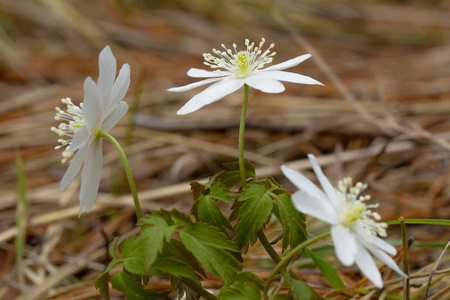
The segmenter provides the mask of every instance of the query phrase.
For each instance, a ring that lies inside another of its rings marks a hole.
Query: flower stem
[[[293,249],[284,257],[281,260],[277,265],[268,278],[265,285],[263,292],[263,296],[262,300],[267,298],[267,294],[271,283],[278,272],[292,260],[300,251],[314,243],[330,235],[330,232],[326,232],[328,233],[325,233],[309,239],[299,245]]]
[[[183,284],[187,286],[196,293],[203,298],[207,300],[216,300],[217,298],[217,297],[207,291],[190,279],[184,278],[182,278],[182,280]]]
[[[98,134],[97,132],[97,137],[102,137],[106,139],[112,143],[116,148],[122,160],[127,177],[132,194],[136,211],[136,216],[137,214],[138,219],[142,217],[142,212],[138,197],[136,186],[133,178],[129,164],[123,149],[115,138],[109,134],[101,130],[99,130]]]
[[[240,173],[242,189],[246,186],[246,174],[245,170],[244,151],[244,140],[245,124],[249,95],[249,86],[246,84],[244,84],[244,102],[243,102],[241,115],[239,133],[239,161]]]

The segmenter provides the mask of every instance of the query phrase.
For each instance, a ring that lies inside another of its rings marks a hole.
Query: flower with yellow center
[[[275,44],[271,44],[267,49],[263,51],[264,39],[257,45],[245,39],[246,50],[238,51],[236,44],[233,44],[233,50],[227,48],[222,43],[223,50],[212,49],[213,54],[207,53],[203,54],[205,60],[204,64],[215,70],[213,71],[192,68],[187,72],[188,76],[195,78],[208,78],[185,86],[172,88],[167,91],[176,92],[182,92],[211,83],[215,83],[210,86],[190,99],[177,113],[179,115],[187,114],[195,111],[206,105],[217,101],[241,88],[244,84],[267,93],[280,93],[285,90],[284,86],[280,81],[290,82],[302,84],[310,84],[324,85],[314,79],[307,76],[289,72],[281,71],[282,70],[296,66],[311,56],[310,54],[305,54],[279,64],[263,69],[264,65],[272,62],[275,52],[270,53]]]
[[[370,196],[362,196],[361,194],[368,186],[359,182],[353,185],[351,178],[346,178],[338,183],[338,189],[334,189],[323,173],[315,157],[310,153],[309,157],[314,171],[325,193],[299,172],[286,166],[282,166],[283,173],[290,181],[300,189],[292,195],[292,201],[297,210],[315,217],[332,225],[331,235],[334,242],[337,258],[346,266],[350,266],[355,262],[368,279],[379,288],[383,287],[382,278],[375,263],[370,255],[369,251],[384,263],[401,275],[407,277],[388,254],[395,255],[396,249],[377,236],[385,237],[387,224],[377,222],[381,217],[370,209],[378,207],[378,204],[366,205],[365,201],[370,200]]]
[[[64,147],[62,163],[64,163],[74,155],[67,170],[60,183],[60,190],[65,189],[68,185],[78,174],[83,166],[80,189],[80,215],[84,207],[88,213],[94,204],[97,195],[101,177],[102,161],[103,156],[102,149],[102,138],[98,136],[99,132],[108,133],[126,113],[128,109],[127,103],[122,101],[128,89],[130,82],[130,68],[128,64],[123,65],[116,80],[116,60],[110,48],[106,46],[99,55],[99,76],[97,85],[90,77],[86,78],[84,85],[84,99],[80,106],[75,106],[69,98],[62,99],[63,103],[67,105],[66,111],[57,107],[55,119],[63,121],[58,127],[54,127],[50,129],[61,137],[58,141],[61,145],[55,147],[58,149]]]

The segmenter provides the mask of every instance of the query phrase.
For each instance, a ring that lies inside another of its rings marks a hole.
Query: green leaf
[[[236,162],[227,163],[223,164],[227,171],[221,173],[216,177],[218,182],[220,182],[229,188],[234,186],[241,182],[239,166],[239,161],[234,161]],[[249,161],[245,161],[245,168],[246,178],[254,178],[255,176],[255,167]]]
[[[170,242],[165,245],[165,249],[163,250],[167,251],[167,255],[171,255],[170,256],[182,261],[194,270],[205,277],[207,276],[204,270],[201,266],[199,262],[192,253],[188,250],[186,248],[182,242],[178,240],[172,239]]]
[[[210,188],[210,197],[216,200],[220,200],[227,203],[233,203],[233,200],[231,196],[230,197],[230,192],[228,188],[223,184],[217,181],[213,181]]]
[[[211,195],[200,195],[192,208],[192,213],[197,217],[199,221],[210,224],[219,228],[228,236],[227,229],[232,230],[232,227],[229,222],[225,217],[214,199],[212,199]]]
[[[141,232],[139,236],[143,244],[142,244],[144,251],[143,255],[144,269],[146,271],[148,271],[155,260],[158,254],[162,252],[164,243],[169,241],[176,229],[176,225],[169,225],[167,221],[168,217],[165,211],[161,211],[144,217],[139,220],[139,224],[142,228]]]
[[[245,201],[239,209],[238,217],[240,218],[235,227],[234,232],[236,233],[234,239],[236,243],[241,249],[248,246],[251,240],[255,238],[256,234],[268,221],[271,215],[273,206],[273,202],[265,184],[260,182],[250,182],[243,191],[240,200]]]
[[[129,275],[123,271],[118,271],[111,279],[112,287],[117,290],[123,292],[127,296],[129,300],[135,300],[156,299],[160,299],[170,292],[157,293],[159,292],[153,292],[145,289],[141,284],[137,282]]]
[[[246,271],[244,271],[239,273],[236,277],[235,281],[231,284],[225,284],[220,290],[218,300],[260,300],[262,295],[262,291],[264,284],[262,280],[253,273]]]
[[[189,267],[185,262],[172,257],[159,257],[155,262],[152,267],[177,278],[190,278],[195,280],[199,280],[199,277],[192,268]]]
[[[109,286],[110,274],[107,272],[103,272],[95,281],[95,288],[100,291],[99,292],[105,299],[106,300],[110,300],[109,293]]]
[[[179,233],[180,239],[189,251],[193,254],[203,267],[209,270],[214,277],[218,275],[225,281],[232,281],[240,268],[238,260],[225,250],[238,252],[239,250],[232,241],[228,239],[226,235],[218,228],[202,223],[196,223],[194,224],[190,224],[183,228]]]
[[[297,280],[292,280],[292,283],[291,292],[294,300],[321,300],[324,298],[321,296],[307,285],[305,282]]]
[[[318,267],[334,289],[338,289],[345,288],[345,285],[332,265],[331,265],[323,259],[315,254],[315,253],[307,248],[306,247],[306,251],[316,265]]]
[[[123,261],[125,269],[131,273],[141,275],[148,275],[144,266],[144,250],[142,246],[144,241],[137,236],[130,236],[121,243],[120,248],[123,257]]]
[[[274,199],[275,199],[274,210],[273,209],[275,215],[281,224],[283,228],[283,234],[282,251],[284,252],[288,246],[292,249],[303,242],[307,240],[307,235],[306,228],[305,219],[304,215],[297,210],[294,206],[289,195],[284,193],[277,195],[273,195]]]

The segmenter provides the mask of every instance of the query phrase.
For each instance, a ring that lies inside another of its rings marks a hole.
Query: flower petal
[[[262,70],[263,71],[269,71],[282,70],[296,66],[307,59],[311,57],[311,54],[306,54],[299,56],[284,62],[274,65]]]
[[[331,227],[331,233],[335,246],[336,255],[343,265],[348,266],[352,265],[355,261],[357,249],[356,241],[348,229],[338,224]]]
[[[383,239],[376,237],[373,243],[375,246],[388,253],[391,255],[396,255],[397,251],[396,248],[391,245],[383,240]]]
[[[316,80],[310,77],[303,75],[295,73],[282,71],[263,71],[265,72],[261,72],[261,75],[265,77],[270,79],[288,82],[299,83],[299,84],[318,85],[322,85],[323,87],[323,84]]]
[[[374,261],[367,250],[360,243],[356,243],[357,246],[356,263],[359,268],[362,272],[373,284],[379,288],[382,288],[383,286],[381,275]]]
[[[323,200],[327,199],[325,194],[311,181],[306,177],[298,171],[283,165],[281,169],[284,175],[298,188],[306,192],[312,196],[316,198],[325,199]]]
[[[99,56],[99,69],[98,88],[100,92],[101,97],[104,101],[108,101],[110,97],[116,74],[116,60],[109,46],[106,46],[101,52]]]
[[[70,150],[73,152],[79,149],[83,144],[84,143],[88,141],[89,133],[89,132],[86,125],[84,125],[78,129],[72,139],[72,141],[70,145]]]
[[[328,179],[324,174],[321,168],[314,155],[310,154],[308,154],[308,158],[310,159],[314,172],[316,175],[329,200],[335,205],[338,205],[338,202],[336,190],[333,187]]]
[[[201,69],[193,68],[191,68],[187,73],[188,76],[195,78],[200,78],[219,77],[223,77],[226,75],[218,73]]]
[[[315,197],[310,194],[307,191],[303,190],[294,193],[291,197],[293,203],[296,209],[301,212],[312,216],[325,222],[332,224],[336,224],[338,221],[334,209],[329,202],[325,199]]]
[[[119,104],[111,108],[109,112],[107,114],[103,122],[102,126],[102,130],[107,133],[114,127],[121,118],[125,115],[128,110],[128,105],[126,102],[122,101]]]
[[[87,147],[80,147],[74,157],[64,175],[60,183],[60,190],[62,190],[66,188],[74,179],[78,174],[83,164],[86,155]]]
[[[207,84],[221,80],[223,78],[211,78],[207,79],[193,83],[184,86],[178,87],[176,87],[168,89],[168,91],[173,92],[182,92],[190,90]]]
[[[80,205],[79,216],[80,216],[84,207],[86,212],[90,211],[94,204],[97,196],[100,182],[101,178],[102,160],[103,156],[102,151],[102,144],[101,139],[94,139],[88,146],[87,153],[82,172],[80,192]]]
[[[267,78],[261,75],[254,75],[245,79],[245,83],[254,88],[266,93],[280,93],[284,91],[285,89],[284,85],[278,81]]]
[[[130,68],[129,64],[124,64],[121,69],[117,78],[112,88],[111,95],[110,99],[108,104],[103,111],[105,114],[112,107],[122,101],[126,94],[128,90],[130,83]]]
[[[87,77],[84,83],[84,95],[83,106],[82,110],[89,131],[92,132],[95,126],[100,119],[101,115],[100,105],[101,101],[100,95],[97,87],[91,77]]]
[[[406,278],[408,278],[408,276],[401,270],[397,264],[390,256],[380,249],[376,247],[372,246],[373,247],[368,248],[377,258],[393,270],[402,276]]]
[[[224,79],[210,86],[203,91],[191,98],[177,113],[178,115],[182,115],[190,113],[199,109],[205,105],[212,103],[221,99],[227,95],[232,93],[237,90],[244,85],[244,81],[236,79]]]

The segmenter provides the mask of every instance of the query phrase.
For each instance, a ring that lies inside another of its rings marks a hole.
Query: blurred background
[[[104,270],[108,241],[135,228],[134,209],[118,155],[110,144],[104,143],[104,167],[99,196],[93,211],[78,218],[78,181],[73,182],[65,191],[59,191],[59,182],[67,167],[61,163],[60,150],[54,150],[58,138],[49,128],[58,124],[54,119],[55,106],[62,106],[61,98],[69,97],[77,104],[83,100],[83,80],[90,75],[96,82],[98,75],[98,53],[109,44],[120,66],[128,62],[131,67],[131,87],[125,99],[131,110],[111,132],[126,149],[145,211],[176,208],[188,213],[192,202],[188,181],[207,178],[222,169],[222,163],[237,160],[238,125],[243,94],[242,90],[187,116],[177,116],[176,111],[202,88],[183,93],[168,93],[166,89],[195,82],[185,74],[191,67],[204,68],[202,54],[223,44],[243,49],[246,38],[257,43],[264,37],[268,44],[275,43],[274,64],[310,52],[312,57],[290,71],[316,78],[326,86],[308,86],[287,83],[283,94],[264,94],[251,89],[246,136],[246,158],[256,164],[258,177],[273,176],[290,192],[295,188],[280,175],[279,166],[285,162],[309,175],[307,153],[315,153],[333,184],[346,175],[369,184],[368,192],[380,205],[378,211],[384,221],[405,218],[449,219],[450,83],[450,0],[407,1],[279,0],[169,0],[164,1],[124,0],[106,1],[0,0],[0,299],[15,299],[24,287],[29,299],[100,299],[92,281]],[[434,265],[450,237],[450,230],[441,226],[408,226],[408,236],[412,241],[410,257],[411,269],[419,272]],[[15,260],[18,204],[16,156],[23,158],[27,192],[27,214],[18,218],[27,224],[22,266],[18,269]],[[270,273],[272,266],[256,243],[244,262],[264,279]],[[322,294],[327,291],[327,284],[313,268],[299,273]],[[432,290],[437,299],[445,299],[450,289],[448,271]],[[348,285],[360,280],[355,268],[340,268],[340,273]],[[400,227],[390,226],[390,240],[399,247]],[[308,220],[312,233],[324,227],[320,222]],[[151,288],[168,289],[168,283],[155,281]],[[269,237],[277,237],[277,223],[268,228]],[[204,284],[212,289],[217,288],[218,281],[211,279]],[[332,251],[325,252],[324,257],[335,263]],[[441,268],[449,268],[448,254]],[[307,268],[309,264],[306,258],[298,266]],[[19,283],[18,273],[24,274],[25,282]],[[419,279],[416,289],[424,288]]]

